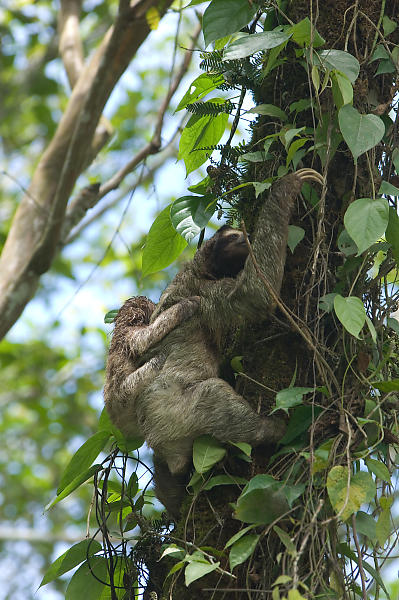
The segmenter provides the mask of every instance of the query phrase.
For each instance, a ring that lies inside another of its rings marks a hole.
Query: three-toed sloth
[[[149,327],[155,326],[158,320],[184,300],[199,296],[199,306],[172,328],[162,339],[158,338],[139,358],[139,363],[145,365],[158,361],[151,375],[130,400],[128,391],[122,403],[116,394],[106,394],[106,404],[112,420],[127,435],[140,431],[154,452],[156,494],[170,511],[176,514],[180,500],[172,482],[186,473],[191,465],[193,439],[203,434],[209,434],[223,442],[247,442],[253,445],[277,443],[283,435],[285,427],[284,421],[259,415],[250,406],[228,383],[219,377],[223,341],[232,328],[265,320],[273,309],[273,300],[248,254],[248,246],[242,231],[224,225],[199,249],[192,260],[184,266],[162,294],[158,305],[152,314]],[[253,236],[252,248],[258,266],[277,295],[280,290],[284,269],[289,220],[294,202],[304,180],[322,181],[321,175],[311,169],[302,169],[295,173],[287,175],[275,183],[261,208]],[[114,336],[119,335],[117,321]]]

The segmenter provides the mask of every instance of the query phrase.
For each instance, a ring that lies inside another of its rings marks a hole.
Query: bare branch
[[[71,88],[75,85],[84,66],[84,59],[83,48],[80,36],[79,26],[79,22],[82,0],[61,0],[61,9],[59,15],[58,27],[59,31],[59,47],[60,55],[66,71]]]
[[[40,275],[50,268],[57,247],[67,202],[77,179],[83,169],[89,153],[95,130],[104,107],[114,87],[150,31],[146,18],[146,11],[156,5],[162,16],[173,1],[165,0],[160,10],[158,0],[139,0],[127,12],[117,17],[115,24],[106,34],[98,49],[83,70],[74,88],[66,110],[52,140],[39,162],[28,191],[40,206],[39,210],[26,194],[22,200],[14,217],[0,260],[0,310],[2,314],[0,329],[0,338],[4,336],[15,322],[37,289]]]
[[[84,68],[84,56],[79,27],[79,22],[81,10],[82,0],[61,0],[61,9],[59,15],[58,26],[60,39],[59,40],[59,50],[71,88],[73,89]],[[102,115],[85,163],[86,166],[91,163],[100,150],[107,142],[113,133],[113,128],[109,120]]]
[[[60,246],[64,246],[71,243],[80,236],[83,230],[84,230],[109,210],[117,205],[126,195],[127,191],[125,189],[107,202],[99,206],[97,210],[82,220],[84,215],[80,212],[74,210],[68,211],[62,233],[61,238]],[[174,146],[169,146],[157,156],[158,160],[155,159],[148,169],[146,173],[140,180],[140,185],[151,182],[156,172],[163,163],[170,158],[177,155]],[[88,199],[87,194],[88,188],[84,188],[76,199],[71,204],[71,210],[74,204],[77,209],[78,205],[84,213],[95,205],[100,200],[100,190],[94,198]],[[129,185],[129,190],[137,187],[140,178],[137,178],[133,183]],[[81,196],[86,194],[86,200]],[[71,219],[76,217],[75,222]]]
[[[178,88],[189,67],[192,58],[193,52],[201,30],[201,26],[199,24],[193,35],[191,45],[186,51],[181,65],[169,88],[158,112],[156,122],[154,133],[150,142],[145,145],[129,162],[112,177],[99,188],[97,195],[93,195],[89,198],[86,193],[87,187],[68,208],[65,222],[62,230],[61,239],[61,244],[63,244],[70,232],[84,216],[88,209],[92,208],[97,202],[111,191],[117,189],[126,176],[130,173],[144,160],[150,155],[159,153],[162,149],[162,142],[161,138],[164,119],[167,110],[171,99]],[[173,139],[180,129],[177,129],[172,139]],[[110,204],[114,205],[114,201]]]

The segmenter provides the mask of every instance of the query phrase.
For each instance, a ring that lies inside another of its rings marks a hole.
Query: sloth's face
[[[217,278],[230,277],[236,277],[243,268],[248,254],[248,247],[243,232],[239,230],[227,226],[223,226],[215,235],[218,236],[213,253],[213,273]]]

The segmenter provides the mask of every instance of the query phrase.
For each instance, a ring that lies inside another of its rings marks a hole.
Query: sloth
[[[156,494],[173,516],[178,516],[187,473],[191,467],[193,440],[200,435],[209,434],[222,442],[247,442],[253,445],[277,443],[284,435],[285,423],[282,419],[263,416],[255,412],[246,400],[219,376],[224,340],[232,329],[265,320],[271,315],[274,302],[248,254],[248,245],[242,231],[224,225],[199,249],[192,260],[185,265],[162,294],[160,300],[150,319],[150,328],[161,317],[183,300],[199,296],[199,309],[150,346],[139,358],[144,367],[160,357],[151,382],[141,386],[134,402],[134,416],[128,401],[116,403],[111,394],[107,403],[108,412],[125,435],[135,426],[154,452],[154,478]],[[323,182],[321,175],[312,169],[303,169],[277,180],[260,210],[254,233],[252,248],[258,267],[277,295],[280,291],[284,269],[289,221],[294,203],[303,182],[309,180]]]
[[[199,302],[199,297],[186,298],[178,302],[161,314],[150,325],[150,319],[156,305],[150,300],[143,296],[129,298],[119,310],[115,319],[115,325],[111,343],[108,354],[104,392],[105,405],[114,425],[121,429],[126,437],[131,437],[141,435],[137,427],[137,419],[135,409],[135,402],[138,395],[153,381],[160,370],[165,360],[165,356],[160,352],[142,364],[141,357],[153,346],[159,342],[174,328],[185,320],[191,317],[198,308]]]

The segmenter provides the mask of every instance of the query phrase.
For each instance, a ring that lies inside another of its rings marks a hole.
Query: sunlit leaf
[[[176,110],[176,112],[186,107],[187,105],[200,100],[224,82],[223,76],[219,74],[203,73],[191,83],[189,88],[181,100]]]
[[[174,261],[181,253],[187,244],[183,237],[178,233],[173,226],[170,215],[171,205],[168,205],[157,217],[152,225],[148,234],[143,252],[143,265],[142,270],[144,276],[162,269],[166,267]]]
[[[200,233],[201,229],[205,227],[212,216],[215,208],[215,200],[210,196],[184,196],[174,201],[171,207],[170,215],[172,223],[177,232],[188,242]]]
[[[284,32],[278,31],[269,31],[250,35],[249,34],[241,37],[231,44],[224,50],[223,59],[225,61],[241,59],[260,51],[277,47],[289,39],[290,35]]]
[[[387,228],[389,219],[389,206],[387,200],[383,198],[372,199],[368,198],[360,198],[350,204],[344,216],[344,223],[348,233],[357,245],[359,255],[367,249],[379,239],[385,232]]]
[[[193,114],[186,125],[180,137],[179,150],[178,158],[184,160],[187,175],[203,164],[212,153],[212,150],[202,149],[212,147],[218,143],[225,130],[229,115],[224,112],[214,115],[201,115]],[[225,100],[218,98],[213,98],[211,104],[224,104]],[[204,105],[208,104],[205,101]]]
[[[186,566],[185,573],[185,583],[187,587],[193,582],[202,577],[215,570],[219,567],[220,563],[218,562],[212,564],[206,561],[192,561]]]

